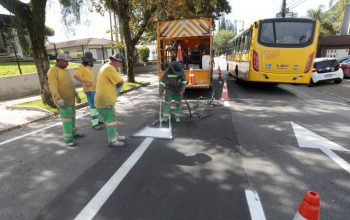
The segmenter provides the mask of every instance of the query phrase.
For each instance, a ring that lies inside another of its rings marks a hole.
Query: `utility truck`
[[[186,76],[187,84],[186,88],[203,89],[210,89],[212,86],[213,55],[212,46],[212,19],[208,18],[197,18],[193,19],[184,19],[164,21],[158,23],[157,30],[157,69],[160,79],[163,75],[165,70],[171,61],[175,59],[183,63]]]

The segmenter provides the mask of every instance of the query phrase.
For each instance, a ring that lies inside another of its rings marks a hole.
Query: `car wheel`
[[[311,87],[315,85],[314,81],[313,81],[311,77],[309,84],[307,85],[310,87]]]
[[[342,79],[338,79],[334,80],[334,83],[339,84],[342,82]]]

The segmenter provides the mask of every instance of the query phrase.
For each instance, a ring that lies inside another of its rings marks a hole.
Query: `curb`
[[[15,129],[27,127],[29,124],[48,119],[58,116],[58,115],[47,110],[39,107],[27,106],[18,106],[12,105],[14,106],[5,106],[6,109],[13,110],[26,110],[39,111],[47,113],[49,113],[49,115],[35,119],[25,123],[0,130],[0,134],[2,134],[10,131]],[[136,87],[123,91],[120,93],[121,95],[138,89],[142,87],[146,87],[146,86],[150,85],[150,82],[145,82],[147,83],[143,83]],[[77,105],[76,104],[76,109],[80,109],[85,107],[88,106],[88,102],[84,102]]]

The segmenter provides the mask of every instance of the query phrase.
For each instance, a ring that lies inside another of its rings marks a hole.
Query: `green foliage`
[[[324,12],[323,10],[325,6],[323,5],[319,5],[317,9],[311,9],[307,11],[307,14],[309,18],[316,19],[320,21],[320,35],[328,36],[335,35],[336,33],[336,31],[333,26],[333,22],[335,21],[335,17],[333,16],[332,15],[331,11],[328,11]]]
[[[55,34],[54,28],[53,30],[51,27],[45,26],[45,36],[54,36]]]
[[[139,60],[144,61],[142,62],[147,62],[149,55],[150,51],[148,47],[144,45],[140,45],[142,46],[138,46],[137,49]]]
[[[227,30],[221,30],[217,32],[214,37],[214,41],[213,46],[216,53],[216,55],[223,54],[225,53],[229,45],[229,41],[233,39],[235,37],[235,33],[231,31]]]

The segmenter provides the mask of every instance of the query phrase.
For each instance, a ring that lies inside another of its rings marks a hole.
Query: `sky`
[[[47,6],[46,25],[54,29],[55,31],[55,36],[49,38],[49,42],[60,42],[70,40],[93,37],[96,38],[110,39],[110,34],[105,33],[110,27],[109,17],[107,13],[104,17],[96,13],[87,12],[82,15],[81,24],[74,27],[74,32],[67,30],[67,29],[61,20],[60,7],[57,1],[52,1]],[[224,16],[231,21],[237,20],[240,21],[244,21],[244,28],[246,28],[255,20],[275,17],[276,13],[280,11],[282,0],[228,0],[229,3],[232,9],[230,14]],[[328,9],[329,0],[287,0],[287,7],[292,6],[300,2],[300,4],[291,11],[298,13],[298,17],[305,17],[308,9],[316,9],[321,4],[325,5],[325,9]],[[8,14],[8,12],[0,6],[0,14]],[[242,29],[243,22],[238,22],[239,29]],[[22,2],[27,2],[30,0],[22,0]]]

